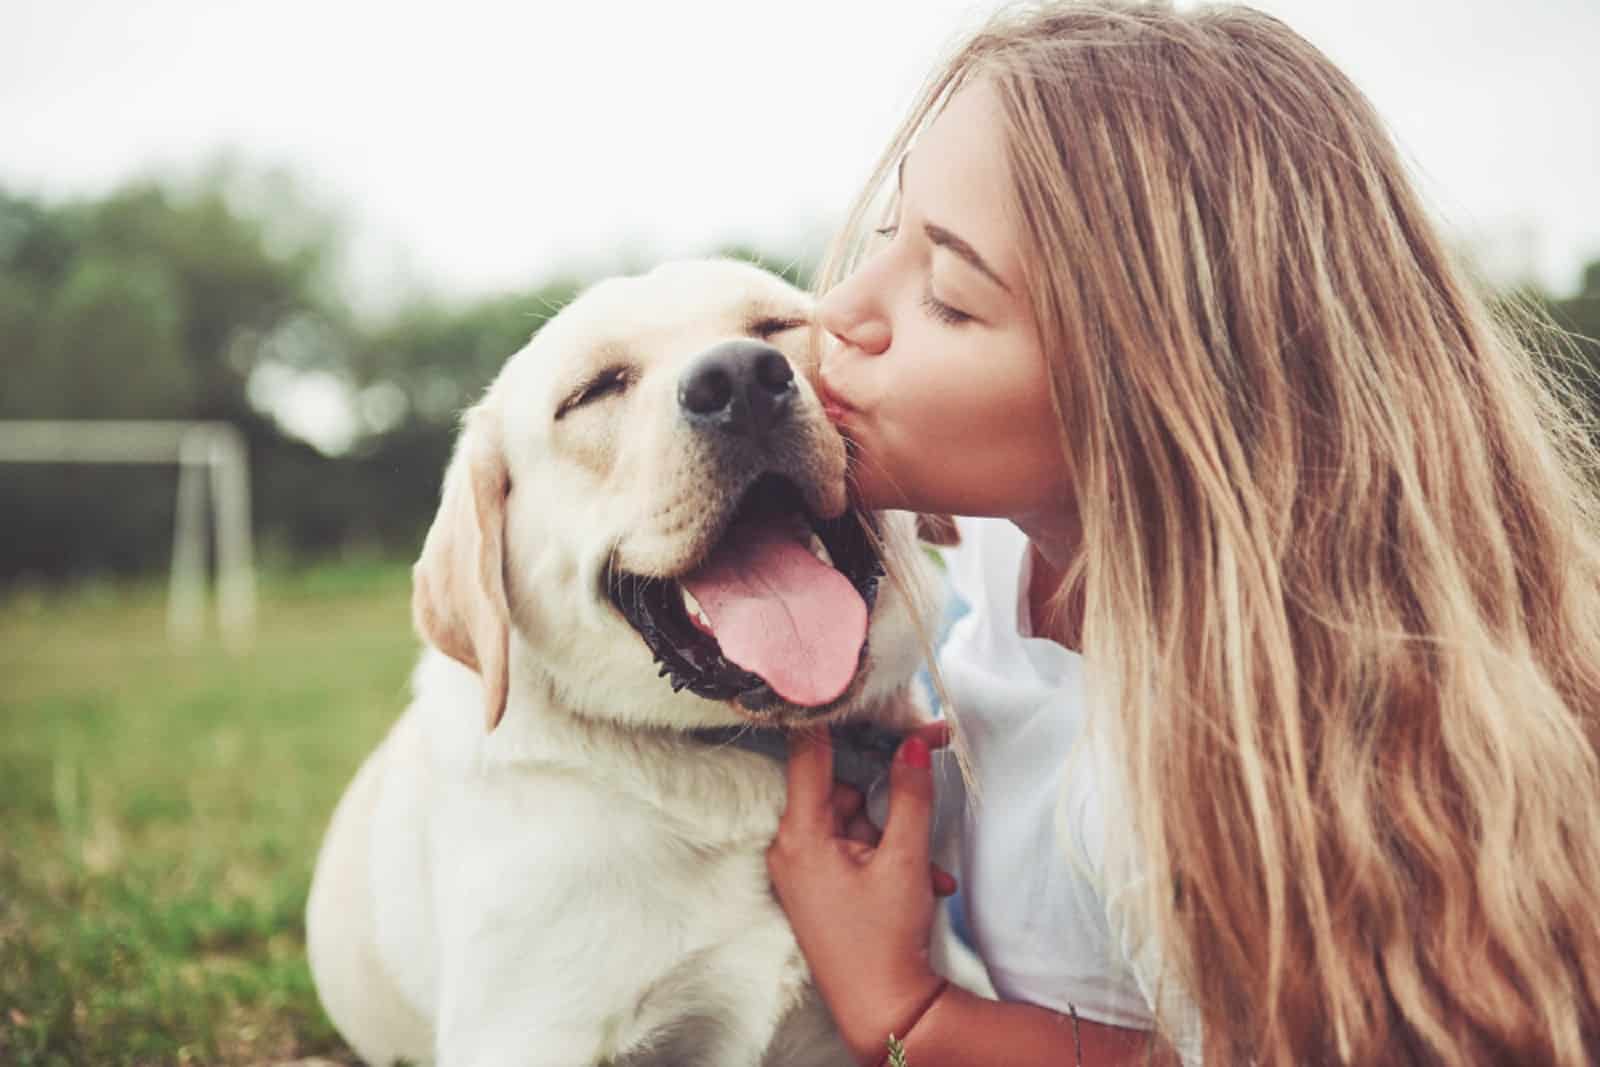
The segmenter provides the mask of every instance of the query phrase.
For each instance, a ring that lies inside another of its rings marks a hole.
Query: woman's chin
[[[852,499],[859,506],[867,510],[921,510],[913,498],[915,494],[908,494],[905,487],[879,472],[869,473],[861,468],[852,468]]]
[[[852,502],[857,506],[871,511],[899,509],[904,506],[898,502],[898,495],[886,493],[884,487],[876,478],[862,475],[859,470],[852,470],[850,477],[850,492]]]
[[[869,510],[933,510],[923,506],[922,495],[918,488],[927,475],[913,464],[897,463],[882,450],[872,446],[871,442],[847,438],[851,441],[848,450],[851,497],[856,504]]]

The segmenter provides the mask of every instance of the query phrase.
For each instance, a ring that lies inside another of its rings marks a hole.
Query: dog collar
[[[899,732],[865,722],[847,722],[830,725],[829,730],[833,751],[833,773],[835,781],[851,785],[865,793],[886,774],[903,737]],[[788,755],[787,732],[779,728],[742,725],[691,730],[691,738],[709,746],[735,748],[784,762]]]

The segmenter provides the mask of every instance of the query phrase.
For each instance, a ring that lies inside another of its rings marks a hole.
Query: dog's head
[[[491,730],[505,711],[512,658],[526,656],[527,676],[558,704],[580,714],[662,725],[699,726],[754,719],[776,724],[827,717],[878,701],[907,681],[919,651],[910,603],[927,580],[908,516],[869,516],[847,506],[845,445],[825,417],[809,379],[810,299],[759,268],[729,261],[692,261],[597,284],[560,312],[512,359],[464,422],[439,511],[414,572],[414,617],[426,641],[482,674]],[[897,580],[883,582],[887,558]]]

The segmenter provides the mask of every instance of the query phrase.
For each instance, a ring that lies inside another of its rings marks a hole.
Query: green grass
[[[333,806],[358,764],[402,709],[417,643],[409,627],[407,569],[391,563],[331,566],[262,580],[256,640],[248,652],[230,656],[212,638],[185,649],[166,638],[164,590],[157,586],[108,585],[0,600],[0,1064],[267,1063],[313,1056],[355,1062],[319,1008],[304,958],[303,907],[317,845]]]

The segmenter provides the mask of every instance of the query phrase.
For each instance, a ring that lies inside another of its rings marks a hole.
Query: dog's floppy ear
[[[487,729],[492,731],[503,716],[507,700],[510,615],[504,577],[505,514],[510,483],[495,415],[481,407],[468,412],[454,457],[445,475],[441,503],[413,572],[413,621],[424,640],[480,674],[485,692]]]
[[[918,513],[916,517],[916,527],[919,540],[925,543],[938,546],[951,547],[958,545],[960,541],[959,531],[952,517],[944,514]]]

